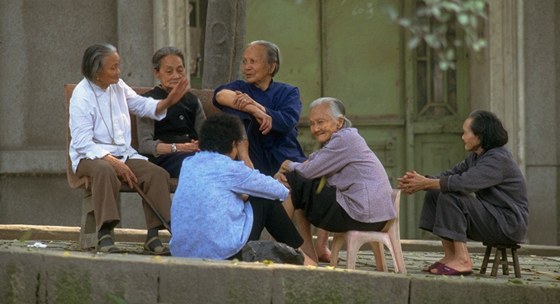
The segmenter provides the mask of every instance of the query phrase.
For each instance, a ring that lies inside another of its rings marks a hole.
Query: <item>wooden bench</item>
[[[69,147],[71,138],[69,127],[69,105],[71,96],[76,84],[65,84],[64,86],[66,101],[66,164],[67,180],[72,189],[80,188],[84,189],[84,194],[82,202],[82,213],[79,240],[79,244],[82,249],[87,249],[95,247],[97,243],[97,234],[93,209],[93,204],[91,198],[90,182],[89,177],[79,177],[73,172],[69,155]],[[213,90],[203,89],[193,89],[191,92],[199,98],[203,106],[206,116],[216,115],[222,111],[213,106],[212,102]],[[138,147],[138,142],[136,121],[136,117],[131,114],[131,144],[136,150]],[[152,89],[152,87],[132,87],[138,94],[142,94]],[[170,192],[174,193],[179,179],[173,178],[170,181]],[[119,191],[123,193],[137,192],[124,183]]]

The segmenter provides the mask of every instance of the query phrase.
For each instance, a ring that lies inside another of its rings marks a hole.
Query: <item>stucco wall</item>
[[[84,50],[91,44],[103,42],[113,43],[118,48],[122,58],[122,78],[129,83],[137,85],[152,85],[153,81],[150,64],[153,47],[152,1],[108,0],[55,0],[44,1],[36,0],[2,0],[0,7],[0,223],[20,223],[78,225],[82,191],[70,189],[66,183],[65,170],[65,132],[66,120],[63,84],[81,81],[80,63]],[[143,216],[134,215],[141,214],[140,201],[133,196],[125,196],[125,201],[131,200],[139,203],[123,204],[123,208],[130,206],[134,210],[122,212],[132,216],[130,226],[143,225]]]
[[[530,229],[528,237],[531,243],[548,244],[558,244],[560,240],[558,223],[559,209],[559,155],[560,135],[558,131],[559,111],[559,83],[560,71],[559,67],[560,33],[558,29],[559,3],[554,0],[540,0],[538,1],[524,1],[524,14],[525,92],[526,146],[526,172],[529,191],[530,211]]]
[[[0,223],[79,225],[81,190],[72,190],[67,186],[65,172],[65,131],[66,121],[64,103],[63,84],[81,80],[80,62],[85,47],[98,42],[109,42],[118,46],[122,59],[122,79],[133,85],[152,85],[153,79],[149,62],[154,48],[153,0],[95,0],[1,0],[0,5]],[[526,177],[528,182],[531,215],[528,241],[533,244],[560,244],[559,206],[560,168],[560,133],[557,125],[560,120],[560,59],[560,21],[560,5],[554,0],[522,1],[520,12],[524,31],[520,45],[523,51],[524,87],[523,97],[525,104],[521,110],[525,120]],[[479,60],[478,67],[471,69],[472,103],[474,107],[487,107],[488,103],[482,100],[491,95],[488,80],[491,73],[488,58],[473,58],[473,62]],[[140,202],[134,194],[124,195],[123,213],[123,227],[143,228],[143,219]]]

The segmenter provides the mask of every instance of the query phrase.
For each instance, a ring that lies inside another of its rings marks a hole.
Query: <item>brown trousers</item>
[[[113,229],[120,221],[120,217],[117,203],[121,186],[121,182],[112,166],[107,162],[101,159],[82,159],[79,163],[76,174],[80,177],[88,175],[91,179],[91,188],[97,232],[103,224],[109,223]],[[171,199],[169,189],[169,175],[167,171],[160,167],[144,160],[134,159],[127,159],[126,164],[137,177],[139,187],[145,192],[147,197],[156,205],[154,207],[168,223],[170,216]],[[143,199],[143,207],[147,229],[155,228],[162,225],[158,218]]]

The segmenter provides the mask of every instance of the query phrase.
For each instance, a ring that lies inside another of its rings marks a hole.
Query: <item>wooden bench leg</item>
[[[486,246],[486,250],[485,253],[481,267],[480,272],[480,274],[485,274],[487,269],[488,264],[492,249],[492,246]]]
[[[80,229],[79,242],[80,248],[87,250],[96,246],[98,237],[97,238],[97,233],[93,207],[91,191],[85,189],[82,204],[81,228]]]

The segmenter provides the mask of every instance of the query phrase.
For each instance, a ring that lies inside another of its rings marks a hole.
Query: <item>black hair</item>
[[[486,151],[496,147],[500,147],[508,143],[508,134],[498,117],[491,112],[483,110],[476,110],[471,112],[468,117],[472,119],[470,127],[474,135],[478,136],[480,140],[482,148]]]
[[[229,154],[232,150],[232,143],[240,141],[244,139],[244,132],[242,122],[238,117],[227,114],[221,114],[219,115],[210,116],[202,125],[199,136],[199,148],[203,151],[217,152],[221,154]]]
[[[96,75],[102,67],[104,58],[114,53],[117,53],[117,48],[110,44],[94,44],[86,49],[84,53],[82,63],[81,70],[84,77],[91,81],[95,81]]]

